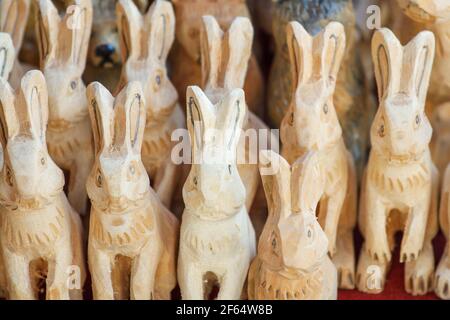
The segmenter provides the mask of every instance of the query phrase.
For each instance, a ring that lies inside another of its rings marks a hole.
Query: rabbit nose
[[[98,57],[108,58],[113,54],[115,53],[115,47],[110,44],[103,44],[98,46],[97,45],[95,52]]]

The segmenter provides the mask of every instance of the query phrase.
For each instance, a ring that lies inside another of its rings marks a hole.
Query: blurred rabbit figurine
[[[205,94],[213,104],[217,104],[232,90],[238,88],[243,89],[252,47],[253,29],[251,22],[248,18],[240,17],[235,18],[227,32],[222,31],[216,19],[211,16],[204,16],[200,36],[203,86]],[[266,136],[267,141],[256,141],[259,143],[246,143],[247,131],[256,132],[259,140],[263,137],[260,133],[269,132],[268,127],[244,105],[243,110],[244,114],[243,129],[246,136],[239,141],[238,152],[238,171],[246,190],[246,209],[250,211],[260,184],[260,179],[258,169],[258,148],[270,148],[273,139],[271,135]],[[253,220],[262,227],[265,221],[256,216]],[[243,154],[247,161],[243,161]]]
[[[11,38],[9,34],[0,32],[0,78],[6,80],[8,79],[14,64],[14,56],[15,56],[13,43]],[[2,258],[0,252],[0,298],[5,297],[6,295],[6,282],[5,273],[3,267]],[[0,168],[4,167],[3,166],[3,150],[0,146]]]
[[[450,165],[447,166],[443,180],[440,208],[440,213],[439,215],[442,232],[443,232],[446,238],[447,242],[444,253],[439,264],[437,268],[434,282],[435,288],[435,292],[440,298],[450,300],[450,223],[449,225],[450,219]]]
[[[117,7],[117,18],[119,29],[122,58],[124,62],[119,90],[130,81],[139,81],[142,86],[146,103],[145,107],[147,117],[142,154],[142,160],[158,195],[166,206],[170,208],[171,200],[176,185],[179,167],[171,160],[171,152],[174,144],[171,140],[171,136],[174,130],[185,127],[185,120],[183,112],[178,103],[178,95],[176,90],[167,75],[166,59],[174,39],[175,19],[172,5],[169,1],[156,0],[143,17],[132,0],[119,0]]]
[[[245,206],[245,188],[237,169],[236,162],[237,147],[246,111],[245,97],[242,89],[230,90],[229,94],[215,104],[210,101],[199,87],[193,86],[187,89],[187,121],[192,149],[192,168],[183,189],[183,197],[186,205],[181,226],[179,259],[178,264],[178,275],[182,298],[188,300],[200,300],[209,295],[204,284],[216,280],[220,287],[217,299],[240,299],[251,260],[255,254],[255,234]]]
[[[7,292],[10,299],[37,299],[36,274],[46,273],[46,299],[58,299],[81,298],[81,290],[85,276],[81,234],[81,222],[78,215],[71,207],[63,191],[64,181],[64,174],[56,165],[48,154],[46,142],[46,127],[48,118],[47,91],[44,77],[40,71],[29,71],[23,78],[16,94],[4,79],[0,79],[0,106],[2,127],[1,140],[5,156],[0,182],[0,202],[2,206],[0,242],[7,282]],[[79,278],[78,289],[70,290],[68,277],[73,267]]]
[[[19,52],[21,48],[28,19],[30,8],[30,0],[0,0],[0,32],[4,32],[9,33],[12,39],[15,52],[11,51],[9,53],[13,55],[14,63],[13,67],[9,80],[10,85],[14,88],[18,87],[23,76],[26,72],[32,68],[31,66],[20,63],[18,59]]]
[[[58,11],[50,0],[39,0],[37,32],[41,63],[41,68],[44,72],[49,90],[49,120],[47,136],[48,149],[51,156],[60,168],[69,171],[69,179],[68,198],[73,207],[81,214],[86,214],[88,201],[85,187],[87,178],[93,162],[93,155],[92,134],[89,119],[86,94],[86,88],[81,77],[85,68],[86,58],[92,22],[92,9],[91,0],[75,0],[74,4],[79,8],[68,12],[62,20],[58,14]]]
[[[435,45],[434,35],[427,31],[421,32],[404,47],[389,29],[383,28],[375,32],[372,41],[372,52],[379,97],[379,107],[371,128],[371,141],[372,147],[363,180],[360,206],[359,226],[365,241],[360,256],[357,272],[357,286],[360,291],[371,293],[382,292],[391,260],[391,254],[395,245],[395,233],[404,231],[400,250],[400,261],[405,263],[405,288],[407,292],[416,295],[424,294],[433,289],[434,255],[431,241],[437,232],[437,203],[438,173],[430,157],[429,145],[432,133],[431,125],[425,113],[425,103],[434,55]]]
[[[266,196],[269,206],[269,216],[259,241],[257,257],[252,262],[249,273],[248,289],[249,299],[266,300],[299,300],[326,299],[337,300],[337,271],[327,254],[328,248],[328,240],[316,218],[314,212],[301,212],[299,203],[302,199],[299,192],[298,184],[302,177],[302,161],[298,161],[291,167],[284,158],[272,151],[261,151],[260,159],[261,165],[260,171]]]
[[[115,99],[101,83],[95,82],[88,86],[89,109],[94,135],[96,154],[96,159],[87,183],[88,194],[92,202],[89,239],[89,264],[93,282],[94,299],[103,299],[125,298],[116,295],[124,290],[116,279],[126,278],[131,280],[125,296],[134,299],[170,299],[171,292],[176,285],[176,255],[179,226],[177,219],[165,207],[151,188],[148,177],[141,159],[141,150],[144,138],[145,120],[145,102],[143,92],[139,82],[130,82]],[[126,271],[120,268],[121,257],[129,259],[131,264]],[[114,277],[114,272],[124,273],[121,277]],[[113,269],[119,260],[118,271]]]
[[[450,102],[446,102],[434,108],[432,115],[431,122],[433,130],[433,135],[432,140],[430,144],[430,149],[432,154],[432,158],[437,168],[439,173],[444,173],[448,164],[450,161]],[[444,175],[440,178],[443,179]]]
[[[293,84],[293,98],[281,125],[281,140],[283,144],[283,157],[292,165],[300,156],[310,171],[311,179],[304,182],[310,190],[301,201],[306,211],[317,211],[319,221],[328,238],[329,252],[338,271],[339,288],[352,289],[355,285],[355,263],[353,237],[353,230],[356,223],[356,174],[352,155],[347,150],[342,135],[342,130],[334,106],[333,97],[340,65],[345,49],[345,38],[344,27],[338,22],[330,22],[321,33],[312,38],[299,22],[291,22],[287,27],[287,41],[290,55]]]

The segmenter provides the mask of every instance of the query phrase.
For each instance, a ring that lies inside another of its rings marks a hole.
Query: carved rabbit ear
[[[8,79],[14,64],[15,56],[15,50],[11,38],[9,34],[0,32],[0,78]]]
[[[6,148],[6,144],[8,140],[14,138],[19,132],[19,121],[16,113],[15,106],[15,98],[13,90],[10,86],[6,79],[0,77],[0,108],[1,132],[1,142],[4,149]]]
[[[287,24],[287,42],[291,65],[291,70],[293,85],[293,89],[296,90],[299,84],[305,83],[311,77],[313,63],[312,58],[312,49],[313,39],[299,22],[294,21]]]
[[[30,9],[30,0],[2,0],[0,3],[0,31],[5,32],[10,34],[15,48],[20,49],[22,44],[25,29]]]
[[[416,95],[422,106],[424,106],[433,64],[435,51],[435,38],[433,33],[429,31],[423,31],[418,34],[404,49],[402,74],[401,91],[407,92]]]
[[[399,41],[392,32],[392,31],[386,28],[375,30],[372,40],[372,54],[378,90],[379,100],[398,92],[400,85],[400,66],[402,65],[403,53],[403,47]]]
[[[145,23],[146,25],[150,24],[149,35],[149,46],[148,50],[149,56],[162,62],[165,62],[174,41],[175,35],[175,16],[172,4],[168,1],[160,0],[156,0],[150,8],[148,13],[145,18]]]
[[[228,48],[221,54],[228,58],[225,70],[224,87],[228,89],[243,88],[247,72],[248,63],[252,53],[252,44],[254,31],[250,19],[243,17],[236,17],[234,20],[224,38],[224,43]],[[225,54],[226,51],[229,55]]]
[[[59,41],[68,41],[72,45],[66,47],[60,46],[59,50],[64,54],[63,59],[77,65],[79,69],[84,71],[86,63],[88,48],[92,29],[93,11],[91,0],[74,0],[72,5],[68,7],[66,15],[64,19],[62,30],[67,33],[67,40],[63,34],[59,35]]]
[[[132,0],[119,0],[116,7],[117,23],[119,32],[121,53],[123,61],[127,61],[130,56],[139,57],[141,49],[140,40],[140,33],[142,29],[143,21],[143,17]]]
[[[114,111],[113,107],[114,103],[114,98],[108,90],[100,82],[92,82],[87,88],[87,95],[89,102],[89,112],[93,131],[96,155],[112,145],[112,138],[113,136],[112,131],[113,127]]]
[[[202,16],[202,24],[200,30],[201,63],[202,69],[202,81],[203,87],[210,87],[215,88],[219,87],[220,66],[221,62],[220,60],[222,48],[222,41],[223,33],[216,19],[212,16]]]
[[[328,79],[336,82],[337,77],[345,50],[346,42],[344,26],[338,22],[330,22],[325,28],[319,36],[314,39],[318,42],[318,46],[314,50],[320,52],[321,59],[320,74],[323,79]]]
[[[219,109],[220,114],[217,120],[223,122],[220,124],[218,124],[218,128],[224,130],[225,134],[225,143],[227,144],[227,148],[232,151],[235,152],[239,141],[243,124],[246,114],[246,109],[245,94],[242,89],[234,89],[221,103],[222,106]]]
[[[201,89],[196,86],[189,86],[187,89],[186,99],[187,107],[187,125],[189,132],[194,157],[196,155],[195,151],[201,148],[203,144],[205,131],[207,129],[213,128],[215,120],[214,106],[212,104]]]
[[[35,70],[31,70],[25,74],[21,81],[20,89],[18,98],[16,102],[16,108],[19,119],[20,127],[20,133],[26,135],[30,135],[34,138],[39,139],[45,146],[46,140],[46,131],[48,119],[48,93],[45,78],[41,71]]]
[[[41,69],[46,64],[56,59],[57,46],[59,29],[60,19],[58,12],[51,0],[39,0],[37,14],[36,18],[37,24],[36,31],[40,57]]]
[[[130,82],[118,95],[115,102],[114,112],[115,116],[114,123],[114,145],[116,145],[120,148],[124,147],[126,150],[130,150],[137,154],[140,154],[142,145],[145,126],[145,113],[142,88],[139,82]]]
[[[291,168],[289,164],[282,156],[271,150],[262,150],[260,153],[260,163],[259,168],[268,204],[269,214],[280,214],[280,218],[287,218],[291,213],[291,192],[290,188],[291,180]]]

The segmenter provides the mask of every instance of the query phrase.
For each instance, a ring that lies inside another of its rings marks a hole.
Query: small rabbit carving
[[[156,0],[145,15],[142,15],[132,0],[120,0],[117,5],[117,18],[119,30],[122,58],[124,62],[119,90],[130,81],[139,81],[142,86],[146,103],[147,124],[144,136],[142,160],[157,193],[165,205],[170,208],[173,194],[176,187],[177,177],[180,168],[171,160],[171,152],[175,142],[171,141],[172,132],[179,128],[185,128],[185,121],[183,112],[178,103],[178,93],[167,75],[166,60],[174,39],[175,21],[172,3],[162,0]]]
[[[23,78],[16,93],[4,79],[0,79],[0,109],[2,129],[1,140],[4,152],[4,162],[0,179],[0,201],[1,205],[0,228],[0,250],[2,254],[7,283],[7,291],[9,299],[36,299],[38,291],[36,287],[37,275],[46,273],[46,299],[58,299],[81,298],[81,290],[85,277],[81,223],[80,218],[71,207],[63,191],[64,181],[64,174],[56,165],[48,154],[46,142],[46,129],[48,117],[47,90],[43,74],[39,71],[29,71]],[[71,267],[80,276],[78,289],[69,290],[68,274],[71,274]]]
[[[87,183],[88,194],[92,202],[88,250],[90,271],[92,275],[94,299],[128,298],[135,299],[170,299],[171,292],[176,285],[176,255],[179,226],[178,220],[166,209],[150,186],[149,179],[141,159],[141,149],[144,141],[145,119],[145,97],[139,82],[130,82],[115,99],[101,83],[95,82],[88,86],[89,109],[95,139],[96,159]],[[124,278],[129,279],[129,289],[122,287],[127,285],[119,280]],[[113,275],[118,272],[118,277]],[[126,261],[129,260],[128,268]]]
[[[216,19],[212,16],[204,16],[200,36],[202,71],[202,85],[206,95],[213,104],[217,103],[232,90],[236,88],[243,89],[252,48],[253,28],[250,19],[243,17],[235,18],[226,32],[222,31]],[[269,132],[269,128],[254,114],[250,111],[246,105],[244,110],[245,116],[243,124],[243,128],[245,135],[239,142],[238,148],[239,154],[238,170],[246,190],[246,207],[250,214],[253,222],[258,231],[264,224],[265,219],[261,215],[259,209],[266,209],[253,206],[256,197],[259,201],[259,191],[263,194],[262,190],[258,190],[260,185],[260,180],[257,161],[259,148],[264,149],[274,147],[273,143],[274,139],[271,134],[267,135],[265,142],[259,140],[264,136],[259,133]],[[258,136],[257,144],[246,143],[246,137],[251,137],[251,132],[256,132]],[[245,155],[245,162],[242,156]]]
[[[315,37],[310,36],[300,23],[294,21],[287,25],[287,41],[291,63],[291,68],[293,83],[293,98],[281,125],[282,156],[292,165],[300,156],[309,168],[309,173],[302,183],[306,189],[310,190],[302,201],[303,211],[317,211],[319,220],[329,240],[329,251],[337,268],[340,288],[351,289],[355,287],[355,265],[353,235],[353,230],[356,223],[356,176],[354,162],[351,154],[346,148],[342,135],[342,131],[333,102],[333,98],[340,64],[345,51],[345,37],[344,28],[339,22],[331,22]]]
[[[199,87],[193,86],[187,89],[187,121],[192,149],[192,164],[190,173],[183,189],[183,198],[186,205],[181,226],[178,268],[178,275],[182,298],[188,300],[201,300],[210,294],[203,283],[218,280],[220,288],[217,299],[240,299],[251,259],[255,256],[255,234],[245,206],[245,188],[236,166],[237,147],[246,112],[244,93],[242,89],[235,89],[215,104],[210,101]]]
[[[311,300],[315,299],[324,300],[337,300],[337,271],[327,254],[328,248],[328,240],[316,218],[315,212],[301,212],[299,204],[302,199],[298,185],[302,178],[303,162],[299,160],[293,164],[292,168],[286,160],[272,151],[260,151],[261,167],[260,171],[266,196],[269,206],[269,216],[259,241],[257,257],[252,262],[249,273],[248,290],[249,299],[266,300]],[[265,172],[269,169],[273,172]]]
[[[9,79],[7,79],[13,88],[17,88],[20,84],[21,79],[26,72],[32,69],[31,66],[20,63],[18,57],[22,44],[30,10],[30,4],[31,0],[2,0],[0,3],[0,32],[5,32],[10,34],[12,39],[15,50],[15,53],[11,51],[9,52],[14,55],[13,57],[14,61],[12,70]]]
[[[49,120],[47,136],[47,141],[50,154],[59,167],[69,172],[68,199],[77,212],[83,215],[87,213],[88,200],[85,187],[87,178],[93,162],[93,156],[92,133],[89,120],[86,92],[86,87],[81,77],[85,68],[87,52],[92,22],[92,7],[91,0],[76,0],[72,3],[79,9],[69,10],[62,20],[51,0],[38,0],[37,32],[42,70],[45,76],[49,90]]]
[[[450,300],[450,223],[450,164],[446,169],[443,180],[441,198],[439,217],[441,227],[442,231],[446,238],[447,242],[442,258],[436,270],[435,278],[434,282],[435,288],[434,287],[435,292],[440,298]]]
[[[433,289],[434,255],[431,241],[437,232],[437,210],[438,176],[437,171],[431,159],[429,145],[433,131],[425,112],[425,102],[434,57],[435,41],[433,33],[427,31],[421,32],[404,47],[389,29],[383,28],[375,32],[372,41],[372,52],[379,97],[379,107],[372,124],[370,133],[372,147],[363,179],[360,205],[359,226],[365,241],[361,251],[357,272],[357,287],[361,292],[378,293],[383,290],[386,277],[395,243],[395,234],[401,230],[403,234],[400,251],[400,261],[405,263],[405,288],[407,292],[416,295],[422,295]]]

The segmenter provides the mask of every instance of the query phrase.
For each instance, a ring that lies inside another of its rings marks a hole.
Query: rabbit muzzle
[[[130,201],[124,196],[120,196],[118,197],[110,197],[109,200],[109,209],[111,209],[113,211],[122,211],[126,210],[129,205]]]

